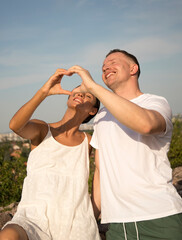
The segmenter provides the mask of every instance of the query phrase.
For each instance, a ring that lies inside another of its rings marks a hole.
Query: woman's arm
[[[41,88],[37,91],[35,95],[17,111],[10,121],[9,125],[10,129],[22,137],[25,138],[32,140],[40,137],[41,132],[45,125],[46,124],[42,121],[38,120],[34,120],[30,121],[30,119],[34,112],[43,100],[48,96],[58,94],[69,94],[72,92],[65,90],[64,91],[61,87],[61,80],[66,70],[62,69],[58,69]]]

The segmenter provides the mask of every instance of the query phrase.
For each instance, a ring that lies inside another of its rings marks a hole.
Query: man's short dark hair
[[[123,54],[129,58],[134,61],[134,64],[135,62],[138,66],[138,69],[137,74],[139,78],[141,72],[140,67],[140,65],[136,57],[133,55],[124,50],[116,49],[114,49],[110,51],[106,56],[106,57],[113,53],[115,53],[119,52]]]

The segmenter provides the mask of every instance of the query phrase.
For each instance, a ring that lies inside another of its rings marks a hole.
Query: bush
[[[4,161],[2,167],[0,171],[0,189],[1,195],[0,202],[0,206],[5,206],[13,202],[17,202],[20,200],[22,189],[23,181],[26,175],[26,170],[25,161],[27,160],[21,157],[19,159],[7,161]]]
[[[12,147],[11,148],[11,143],[7,141],[3,141],[5,142],[0,143],[0,194],[1,192],[0,199],[0,206],[5,206],[13,202],[17,202],[20,200],[23,182],[24,179],[26,175],[26,164],[27,158],[22,156],[18,158],[11,157]]]
[[[91,195],[92,188],[92,184],[94,172],[95,169],[94,156],[91,156],[90,159],[90,172],[89,176],[88,185],[89,192]]]
[[[170,149],[168,153],[168,157],[171,164],[171,167],[174,168],[180,166],[182,166],[182,119],[180,118],[176,118],[173,124],[173,133],[171,142]]]

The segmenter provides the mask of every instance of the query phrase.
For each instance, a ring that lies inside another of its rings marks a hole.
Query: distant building
[[[81,124],[79,129],[82,131],[86,131],[93,130],[93,124],[91,123],[89,124]]]
[[[24,139],[16,134],[17,133],[12,132],[8,133],[0,134],[0,142],[7,140],[10,141],[21,141],[23,142],[27,140],[25,139]],[[84,131],[88,131],[93,130],[93,124],[91,123],[87,124],[83,124],[80,126],[80,130]]]
[[[12,145],[13,150],[20,150],[20,146],[19,146],[15,144]]]
[[[30,148],[30,143],[23,143],[23,147],[26,148]]]
[[[7,140],[10,141],[26,141],[26,140],[19,136],[15,133],[13,132],[8,133],[0,134],[0,142]]]
[[[182,120],[182,114],[177,114],[179,115],[174,115],[172,119],[173,124],[177,119],[181,122]]]

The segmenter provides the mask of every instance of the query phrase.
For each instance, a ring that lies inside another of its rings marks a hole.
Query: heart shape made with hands
[[[61,69],[61,68],[56,70],[56,71],[52,77],[53,79],[57,81],[57,83],[61,83],[59,84],[61,85],[62,80],[63,76],[69,76],[69,77],[75,74],[79,75],[81,78],[82,79],[86,77],[87,79],[87,77],[91,77],[88,71],[81,67],[77,65],[76,65],[72,67],[67,70],[65,69]],[[82,92],[88,92],[88,91],[83,82],[82,80],[82,83],[78,86],[80,87],[79,91]],[[72,93],[68,90],[66,90],[62,88],[62,86],[59,87],[61,87],[62,90],[62,94],[66,94],[70,95]],[[76,86],[75,88],[77,88]]]
[[[84,84],[83,85],[83,81],[81,84],[74,87],[73,88],[71,91],[64,89],[61,87],[63,91],[68,92],[70,92],[71,95],[72,90],[76,89],[74,88],[79,88],[79,92],[84,92],[82,93],[88,92],[88,91]],[[64,78],[64,75],[67,76],[71,77],[73,74],[69,74],[69,71],[67,75],[67,73],[63,74],[63,76]]]

